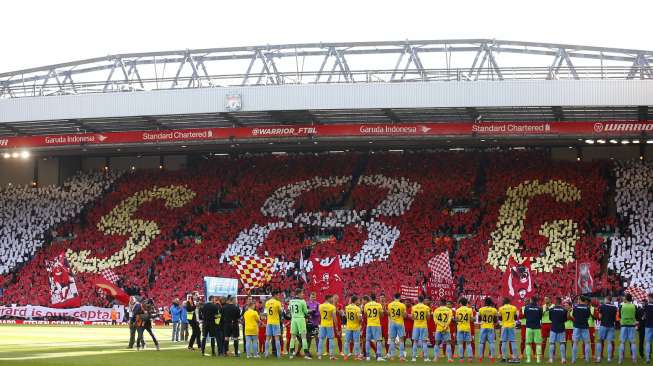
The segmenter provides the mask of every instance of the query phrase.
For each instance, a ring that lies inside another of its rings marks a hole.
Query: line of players
[[[637,321],[637,310],[629,294],[618,308],[609,297],[597,310],[590,306],[588,298],[581,296],[576,304],[563,304],[561,297],[553,303],[547,297],[541,306],[535,297],[520,310],[507,297],[498,309],[489,297],[484,300],[485,305],[476,311],[469,306],[466,298],[461,298],[455,310],[452,303],[444,300],[436,307],[429,307],[422,296],[409,309],[396,293],[393,301],[385,305],[376,301],[376,295],[353,296],[344,308],[338,308],[339,300],[337,295],[328,295],[318,309],[320,318],[317,352],[319,359],[328,354],[331,359],[336,359],[335,345],[342,342],[340,330],[344,327],[344,342],[340,347],[345,360],[350,358],[370,360],[373,352],[377,361],[392,360],[395,356],[403,361],[408,356],[405,347],[407,319],[412,322],[412,360],[416,361],[421,349],[423,361],[431,361],[428,343],[430,318],[435,323],[433,360],[438,361],[443,353],[449,362],[453,362],[455,348],[460,362],[474,362],[474,325],[477,320],[480,324],[480,333],[478,359],[482,363],[486,344],[490,362],[495,361],[495,329],[500,328],[500,358],[502,362],[520,362],[516,339],[516,327],[521,321],[522,335],[522,357],[528,363],[532,362],[534,352],[536,362],[541,363],[545,344],[549,342],[548,363],[554,362],[556,346],[561,363],[566,363],[566,342],[572,338],[571,362],[576,363],[579,343],[583,342],[585,361],[589,362],[591,351],[590,334],[594,321],[600,321],[595,362],[601,362],[603,342],[607,344],[607,358],[610,363],[614,351],[615,325],[619,322],[621,326],[619,356],[619,364],[624,360],[626,342],[630,344],[632,361],[636,363],[635,328]],[[290,319],[290,358],[300,354],[299,347],[303,348],[305,358],[311,359],[307,339],[306,317],[310,317],[303,291],[298,289],[287,308]],[[284,311],[278,293],[273,293],[272,298],[265,303],[264,316],[267,321],[266,330],[265,357],[270,356],[273,345],[278,359],[281,355],[281,327]],[[258,330],[262,322],[254,302],[250,303],[244,316],[247,357],[258,357]],[[650,363],[651,343],[653,339],[653,293],[643,311],[643,319],[646,323],[646,361]],[[382,319],[386,315],[388,319],[387,331],[382,331]],[[388,339],[385,358],[383,354],[383,338]],[[360,341],[364,340],[364,354]]]

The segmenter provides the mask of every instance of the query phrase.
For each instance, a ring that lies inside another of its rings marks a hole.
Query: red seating
[[[546,246],[548,240],[539,234],[539,228],[544,222],[569,218],[578,223],[583,233],[575,249],[575,255],[578,262],[588,261],[598,263],[605,253],[601,246],[603,239],[593,236],[595,229],[603,226],[607,222],[604,218],[607,191],[608,187],[604,175],[605,164],[598,163],[551,162],[543,154],[510,152],[505,154],[491,154],[488,160],[486,192],[481,196],[481,209],[485,212],[480,225],[478,235],[461,241],[455,260],[456,274],[457,278],[464,277],[465,292],[492,295],[500,295],[502,272],[492,268],[486,261],[491,240],[490,233],[496,228],[499,209],[505,198],[507,189],[528,180],[544,182],[550,180],[561,180],[574,185],[581,191],[581,201],[568,203],[557,202],[550,196],[542,195],[532,198],[528,206],[528,211],[521,237],[523,241],[523,255],[539,256]],[[533,273],[536,293],[550,296],[576,294],[575,283],[576,261],[550,273]],[[599,278],[603,273],[594,273],[595,278]]]
[[[49,287],[43,262],[66,250],[90,250],[93,256],[105,258],[124,247],[126,236],[104,235],[95,225],[117,205],[137,192],[157,186],[183,185],[197,193],[190,203],[180,208],[166,208],[163,201],[155,200],[141,205],[133,217],[155,221],[162,232],[127,264],[114,269],[126,287],[163,304],[192,290],[201,290],[203,276],[238,276],[229,264],[220,262],[221,255],[240,233],[254,226],[292,219],[268,217],[260,210],[266,199],[283,186],[318,177],[383,175],[392,178],[406,179],[421,186],[408,210],[400,216],[382,215],[375,219],[399,230],[400,235],[386,261],[343,270],[347,293],[394,293],[403,284],[423,285],[428,280],[429,272],[426,263],[431,257],[445,250],[455,254],[452,267],[456,279],[463,276],[465,293],[499,295],[502,273],[486,263],[491,231],[495,230],[499,210],[505,199],[507,189],[528,180],[563,180],[579,188],[583,195],[579,202],[560,203],[549,197],[538,196],[531,199],[523,233],[523,254],[537,256],[546,244],[546,239],[538,234],[539,226],[546,221],[568,218],[578,222],[584,232],[575,249],[577,260],[599,263],[603,257],[602,240],[594,236],[595,229],[610,224],[605,214],[607,183],[603,174],[604,164],[551,162],[541,153],[488,153],[484,156],[468,153],[440,152],[365,154],[258,156],[237,158],[215,157],[195,168],[178,172],[136,172],[125,178],[86,213],[87,227],[65,224],[65,231],[74,231],[75,239],[43,247],[19,273],[17,282],[11,283],[10,276],[0,277],[0,281],[10,282],[5,291],[3,302],[48,305]],[[383,201],[388,192],[375,186],[363,184],[359,181],[352,187],[348,184],[311,190],[297,198],[293,207],[296,212],[325,212],[334,208],[369,212]],[[292,228],[273,230],[258,251],[259,256],[266,253],[284,262],[297,262],[306,239],[320,230],[295,224]],[[367,228],[352,222],[339,230],[321,229],[327,235],[336,234],[338,240],[316,244],[312,249],[311,256],[321,258],[356,252],[368,237]],[[535,275],[537,293],[553,295],[574,293],[575,263],[555,272]],[[90,278],[96,274],[77,273],[77,282],[84,303],[106,305],[106,299],[92,288]],[[277,272],[272,282],[274,287],[289,290],[301,284],[291,271]],[[473,202],[480,167],[485,170],[485,191],[479,194],[480,206]],[[452,237],[459,234],[470,236],[457,242]],[[469,206],[461,212],[454,210],[455,206]]]

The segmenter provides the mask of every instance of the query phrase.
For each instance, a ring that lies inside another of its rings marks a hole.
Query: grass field
[[[251,365],[291,365],[302,366],[322,362],[328,363],[349,364],[362,363],[358,361],[320,361],[314,360],[308,361],[303,359],[287,360],[266,359],[248,360],[243,357],[237,358],[233,357],[225,358],[202,357],[197,351],[189,352],[184,344],[170,342],[171,328],[158,328],[154,331],[161,343],[161,351],[157,353],[146,333],[146,340],[148,347],[144,352],[126,349],[129,333],[127,327],[98,327],[1,325],[0,330],[0,366],[19,365],[60,365],[73,366],[80,365],[162,366],[173,365],[177,366],[188,365],[216,364],[240,366]],[[446,361],[438,364],[446,365]],[[424,363],[420,360],[416,363]]]

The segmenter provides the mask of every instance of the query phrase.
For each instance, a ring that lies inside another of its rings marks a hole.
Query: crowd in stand
[[[454,261],[456,275],[465,292],[471,294],[495,294],[499,291],[508,253],[520,253],[521,258],[533,258],[532,273],[537,294],[560,295],[575,294],[576,262],[589,262],[598,264],[605,253],[604,239],[596,235],[596,228],[602,227],[609,221],[606,210],[608,186],[605,176],[609,166],[600,162],[584,163],[552,161],[546,158],[544,154],[529,152],[520,153],[514,152],[489,154],[482,163],[485,169],[485,191],[481,195],[482,218],[476,236],[460,240]],[[537,258],[547,257],[554,261],[555,265],[539,263]],[[597,269],[593,278],[601,278],[606,275]],[[575,241],[569,239],[574,236],[581,238]]]
[[[641,288],[646,291],[653,291],[653,166],[642,162],[627,162],[619,164],[615,169],[616,181],[616,192],[615,201],[617,212],[622,220],[617,227],[615,234],[611,239],[611,244],[609,260],[609,268],[617,272],[625,280],[627,285]]]
[[[81,173],[64,182],[62,186],[48,186],[40,187],[13,185],[0,189],[0,275],[6,274],[30,260],[41,246],[50,241],[57,233],[51,233],[52,230],[74,218],[80,213],[85,205],[99,198],[111,185],[118,175],[113,173],[105,173],[85,174]]]
[[[617,292],[620,287],[614,276],[600,269],[608,244],[597,232],[616,223],[607,215],[609,164],[552,161],[542,152],[496,152],[483,154],[451,152],[411,152],[397,153],[377,153],[258,155],[212,158],[184,171],[138,171],[128,174],[99,200],[95,200],[116,177],[101,175],[83,175],[74,184],[52,192],[79,192],[37,207],[35,215],[27,205],[19,213],[0,207],[3,225],[9,216],[22,217],[27,228],[33,219],[42,223],[41,231],[66,229],[75,234],[36,250],[45,242],[36,230],[29,230],[31,239],[17,238],[23,245],[0,246],[1,265],[11,270],[19,261],[26,262],[5,288],[3,302],[48,305],[49,289],[43,262],[65,251],[75,272],[83,304],[106,305],[107,299],[92,288],[89,278],[110,267],[120,277],[120,285],[131,294],[139,294],[161,304],[201,288],[203,276],[238,277],[228,260],[231,255],[254,255],[275,257],[277,272],[262,292],[275,288],[287,291],[301,283],[300,258],[341,258],[346,294],[353,288],[358,292],[394,293],[405,283],[424,287],[429,279],[428,259],[444,251],[452,253],[452,269],[459,291],[466,294],[498,295],[508,255],[531,259],[536,294],[558,295],[575,294],[576,262],[592,262],[595,278],[603,278]],[[650,236],[641,219],[636,228],[614,239],[618,244],[614,257],[633,257]],[[633,212],[645,218],[649,197],[645,191],[624,190],[622,182],[620,215]],[[641,264],[622,260],[611,265],[626,273]],[[46,196],[37,190],[20,189],[27,197]],[[652,179],[643,173],[623,179],[642,179],[640,186]],[[78,217],[83,224],[66,222],[92,201]],[[2,192],[3,201],[16,193]],[[23,225],[14,232],[25,232]]]

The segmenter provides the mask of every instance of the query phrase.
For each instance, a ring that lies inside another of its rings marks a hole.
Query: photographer
[[[197,305],[197,301],[199,301],[199,296],[195,293],[189,297],[186,304],[187,320],[191,328],[191,333],[190,340],[188,346],[188,350],[194,350],[194,343],[197,342],[197,348],[200,349],[202,348],[201,341],[201,335],[200,331],[198,309]]]
[[[145,343],[143,337],[144,330],[150,334],[158,352],[160,350],[160,346],[153,332],[152,327],[152,319],[156,318],[157,314],[158,313],[154,304],[153,300],[149,299],[143,306],[143,312],[137,316],[136,321],[138,336],[137,343],[136,341],[137,350],[144,349],[145,347]]]

